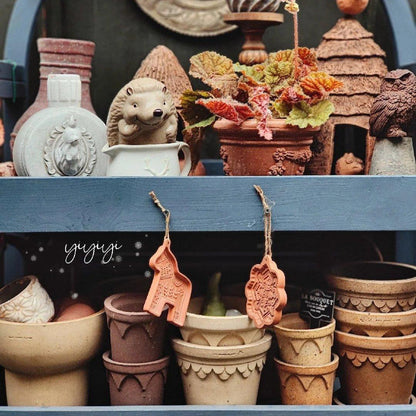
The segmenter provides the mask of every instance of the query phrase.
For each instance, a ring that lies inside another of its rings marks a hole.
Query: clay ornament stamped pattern
[[[192,290],[192,283],[186,276],[179,271],[177,260],[172,252],[170,248],[171,242],[169,235],[169,230],[170,212],[162,206],[154,192],[149,193],[155,203],[161,210],[165,217],[166,223],[165,237],[163,243],[151,258],[148,265],[154,270],[155,274],[147,297],[143,309],[156,316],[160,316],[165,306],[168,305],[169,309],[167,317],[167,321],[172,323],[177,326],[183,326],[191,296]]]
[[[247,298],[246,310],[248,315],[254,322],[257,328],[261,328],[279,323],[282,316],[282,310],[285,306],[287,302],[287,295],[285,291],[285,275],[273,260],[271,247],[272,243],[271,236],[271,211],[261,187],[256,185],[254,186],[260,197],[263,205],[264,211],[265,237],[265,253],[262,262],[256,265],[251,269],[250,278],[245,288],[245,294]]]

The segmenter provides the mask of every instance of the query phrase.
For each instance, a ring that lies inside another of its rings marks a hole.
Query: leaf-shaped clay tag
[[[261,263],[256,265],[251,269],[250,278],[245,287],[245,293],[247,300],[246,308],[248,316],[253,320],[257,328],[261,328],[279,323],[282,315],[282,310],[287,302],[287,295],[284,289],[285,285],[285,274],[278,268],[276,263],[272,259],[270,255],[265,255]]]
[[[166,303],[169,307],[167,321],[179,326],[183,326],[191,295],[192,289],[192,284],[190,280],[179,271],[177,261],[170,248],[171,243],[169,238],[165,238],[163,243],[149,261],[149,265],[154,271],[154,277],[147,297],[143,309],[156,316],[160,316]]]

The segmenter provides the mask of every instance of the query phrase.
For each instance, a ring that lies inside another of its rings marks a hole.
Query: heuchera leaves
[[[324,72],[312,72],[307,76],[302,79],[300,85],[305,94],[311,97],[311,103],[315,103],[329,96],[329,93],[335,89],[343,86],[343,83],[337,80],[333,77]]]
[[[234,122],[240,124],[244,121],[255,116],[254,112],[251,109],[248,105],[239,102],[231,99],[222,99],[213,98],[209,99],[199,99],[196,103],[203,106],[216,116],[221,117]]]
[[[215,118],[212,122],[212,113],[203,106],[196,104],[196,100],[203,98],[211,98],[212,96],[209,92],[197,90],[198,91],[188,90],[184,92],[181,98],[181,105],[183,109],[181,114],[185,118],[183,119],[191,125],[187,128],[202,127],[211,125],[215,120]]]
[[[290,112],[286,120],[286,124],[297,126],[301,128],[305,128],[309,126],[313,127],[317,127],[323,125],[329,118],[330,114],[334,111],[334,106],[329,100],[325,100],[311,106],[305,102],[302,102],[295,105]]]

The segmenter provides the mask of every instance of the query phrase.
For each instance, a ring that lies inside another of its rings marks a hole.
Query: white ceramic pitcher
[[[102,151],[110,157],[109,164],[107,170],[107,176],[187,176],[191,168],[191,154],[189,146],[185,143],[181,142],[174,142],[176,143],[149,145],[116,145],[109,147],[107,143]],[[184,153],[185,161],[182,171],[180,168],[178,154],[181,150]]]

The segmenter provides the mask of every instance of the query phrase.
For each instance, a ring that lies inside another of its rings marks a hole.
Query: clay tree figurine
[[[381,93],[377,96],[371,109],[370,122],[370,133],[377,138],[372,160],[370,175],[416,175],[416,166],[410,129],[416,117],[416,77],[411,71],[400,69],[392,71],[387,74],[381,87]]]
[[[210,87],[209,91],[185,91],[182,98],[183,116],[195,133],[192,140],[197,140],[202,137],[199,131],[213,125],[215,130],[219,133],[222,146],[221,155],[224,161],[224,172],[229,175],[276,175],[303,174],[304,169],[311,156],[310,146],[321,125],[327,121],[334,108],[328,97],[331,91],[343,85],[327,73],[318,70],[317,60],[314,51],[298,46],[297,15],[299,8],[295,0],[287,0],[286,9],[294,16],[295,48],[270,54],[264,63],[251,66],[235,64],[228,58],[212,51],[205,51],[191,58],[190,75],[201,80]],[[254,141],[256,147],[248,151],[246,146]],[[260,155],[261,147],[268,147],[266,153]],[[254,155],[260,159],[254,162],[248,159]],[[280,146],[275,142],[285,141]],[[295,140],[297,145],[291,148]]]

